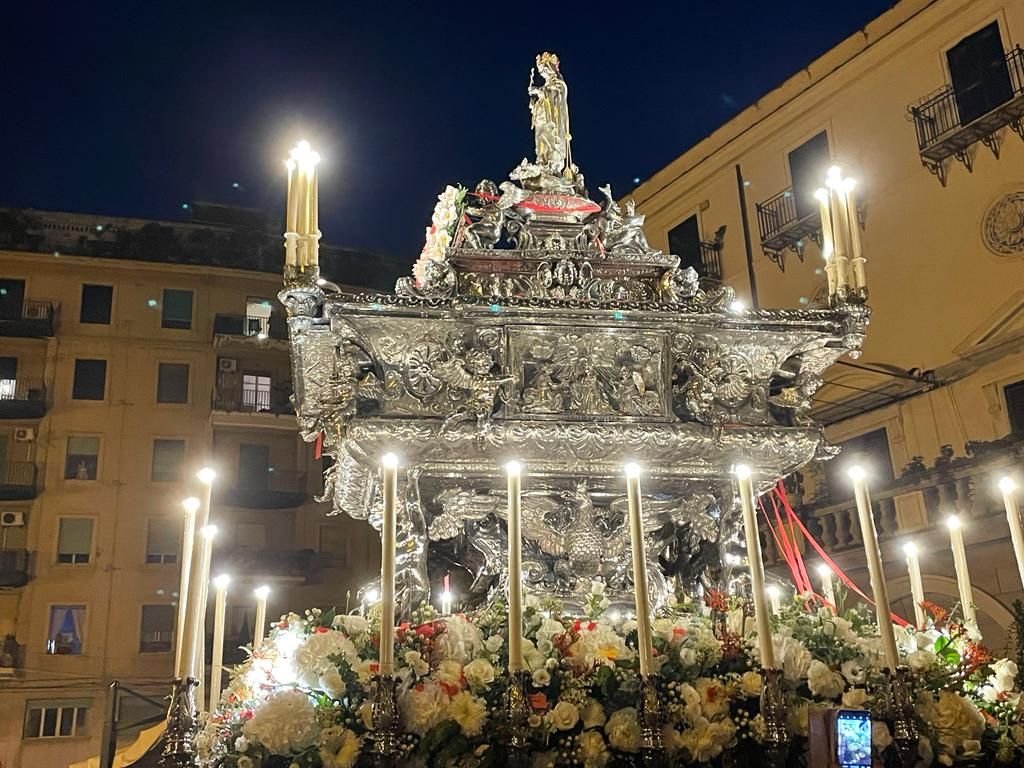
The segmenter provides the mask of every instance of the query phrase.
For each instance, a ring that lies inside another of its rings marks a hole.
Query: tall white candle
[[[185,627],[188,605],[189,582],[196,524],[196,515],[201,503],[197,497],[190,497],[181,502],[184,509],[183,522],[182,548],[175,634],[175,676],[180,678],[184,676],[186,671],[182,661],[182,656],[185,644]]]
[[[310,182],[310,199],[309,203],[310,211],[310,265],[318,266],[318,255],[320,234],[318,224],[318,187],[319,181],[318,164],[321,158],[314,151],[311,155]]]
[[[892,619],[892,615],[872,511],[865,471],[857,465],[848,470],[853,483],[859,521],[865,548],[878,625],[883,647],[886,664],[890,670],[896,670],[899,664],[899,658]]]
[[[924,598],[923,582],[918,555],[918,550],[914,542],[907,542],[904,547],[911,589],[912,600],[914,604],[915,623],[918,628],[923,628],[926,624],[926,614],[922,605]]]
[[[841,188],[841,178],[837,173],[833,175],[832,170],[839,170],[834,168],[830,170],[828,182],[832,212],[834,255],[837,289],[841,294],[849,284],[849,237],[845,204],[845,195]]]
[[[644,678],[653,673],[653,651],[646,554],[640,482],[640,466],[631,462],[624,467],[627,481],[627,495],[632,553],[640,673]]]
[[[379,656],[379,671],[382,676],[394,675],[395,599],[396,508],[398,460],[394,453],[388,453],[383,456],[381,461],[382,471],[383,516],[381,530],[382,552],[381,581],[381,634]]]
[[[224,573],[214,578],[215,599],[212,658],[209,703],[209,712],[214,712],[218,706],[222,686],[224,642],[226,607],[226,596],[230,577]]]
[[[297,148],[292,150],[292,156],[286,162],[286,166],[288,174],[286,218],[286,232],[291,233],[297,232],[298,210],[298,187],[301,182],[297,177],[297,164],[295,159]]]
[[[1016,485],[1011,477],[1002,477],[999,482],[999,486],[1002,493],[1014,551],[1022,584],[1024,586],[1024,530],[1016,497]]]
[[[198,594],[195,613],[190,607],[190,616],[194,616],[196,621],[194,642],[191,665],[191,674],[197,680],[196,701],[201,705],[204,699],[202,693],[204,684],[205,668],[205,637],[206,615],[208,603],[208,589],[213,545],[218,529],[213,525],[207,525],[202,530],[202,547],[199,555],[201,584]]]
[[[265,637],[267,621],[266,619],[267,605],[267,601],[270,590],[269,586],[263,585],[254,590],[254,595],[256,599],[256,609],[253,630],[253,648],[255,649],[261,645]]]
[[[851,252],[850,252],[853,287],[858,290],[866,287],[865,260],[863,255],[857,206],[855,193],[856,181],[850,177],[843,179],[842,187],[845,197],[845,206],[850,237]]]
[[[961,522],[958,516],[952,514],[947,520],[955,570],[963,615],[966,621],[976,627],[977,623],[973,597],[973,592],[968,567]]]
[[[833,610],[838,613],[838,606],[836,600],[834,587],[833,574],[831,568],[822,562],[817,568],[821,583],[822,595],[824,599]]]
[[[522,554],[521,511],[521,465],[515,461],[510,461],[505,466],[507,481],[508,513],[507,517],[509,614],[508,637],[509,661],[509,672],[522,672],[525,668],[522,652]]]
[[[749,467],[739,464],[734,471],[736,476],[741,503],[748,562],[750,569],[752,596],[762,668],[775,669],[776,665],[769,610],[766,600],[765,580],[763,559],[754,504],[753,484]]]
[[[193,542],[191,546],[187,592],[185,596],[185,620],[182,639],[180,667],[183,677],[194,676],[196,651],[202,636],[202,622],[205,615],[205,601],[200,607],[200,602],[208,572],[204,575],[202,568],[202,554],[208,532],[204,532],[208,527],[213,481],[216,475],[211,468],[203,468],[197,475],[203,487],[195,517]]]

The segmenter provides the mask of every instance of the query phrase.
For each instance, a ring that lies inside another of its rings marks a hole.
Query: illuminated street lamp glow
[[[204,467],[197,472],[197,476],[200,481],[206,484],[212,484],[212,483],[216,477],[216,471],[209,467]]]

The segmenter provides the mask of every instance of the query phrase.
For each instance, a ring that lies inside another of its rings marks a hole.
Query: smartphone
[[[836,762],[840,768],[872,768],[872,725],[869,712],[865,710],[839,710],[835,716],[836,754]]]

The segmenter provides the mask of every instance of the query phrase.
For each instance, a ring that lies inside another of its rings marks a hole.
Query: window
[[[833,499],[852,498],[852,485],[847,472],[850,467],[856,464],[862,465],[872,478],[874,483],[882,484],[893,479],[893,472],[887,430],[883,427],[839,443],[841,451],[837,458],[824,464],[826,478]]]
[[[16,398],[17,384],[17,358],[11,357],[0,357],[0,400],[8,400]]]
[[[259,412],[270,410],[272,381],[269,376],[245,373],[243,377],[243,408]]]
[[[1013,89],[997,21],[963,39],[946,53],[951,82],[961,125],[967,125],[1010,99],[1013,95]]]
[[[823,186],[828,168],[831,162],[827,133],[823,131],[789,153],[788,159],[793,190],[795,210],[798,218],[802,218],[819,210],[819,204],[813,195],[816,190]]]
[[[87,564],[90,560],[92,544],[93,519],[86,517],[67,517],[59,519],[59,529],[57,551],[57,562],[64,564]]]
[[[173,649],[176,618],[176,611],[173,605],[143,605],[142,610],[142,616],[140,642],[140,653],[157,653],[168,652]]]
[[[23,308],[25,298],[25,281],[14,279],[0,279],[0,319],[9,320],[22,320]]]
[[[269,446],[256,444],[239,444],[239,468],[238,479],[239,487],[249,490],[264,490],[268,487],[269,465]]]
[[[193,292],[189,290],[169,289],[164,289],[163,294],[162,319],[162,328],[191,330],[192,324]]]
[[[76,436],[69,436],[67,444],[67,451],[64,478],[72,480],[97,480],[98,457],[100,445],[100,437]]]
[[[47,654],[66,655],[77,655],[82,653],[83,635],[85,621],[86,609],[84,605],[58,605],[50,607],[50,615],[49,628],[46,650]]]
[[[680,268],[693,267],[698,273],[702,273],[702,268],[699,230],[697,218],[694,214],[681,223],[669,230],[668,235],[669,249],[671,254],[680,256]]]
[[[112,303],[113,287],[105,285],[82,284],[82,292],[80,318],[80,323],[97,324],[110,324]]]
[[[172,439],[155,439],[153,445],[151,480],[155,482],[175,482],[180,481],[185,457],[185,441]]]
[[[1011,433],[1024,433],[1024,381],[1020,381],[1004,387],[1004,394],[1006,401]]]
[[[72,398],[79,400],[105,400],[105,381],[107,364],[106,360],[90,359],[76,359],[75,364]]]
[[[59,737],[71,737],[80,735],[85,726],[87,713],[91,704],[90,700],[58,700],[54,701],[31,701],[27,702],[24,735],[25,739]]]
[[[146,564],[172,564],[178,562],[179,536],[182,526],[176,519],[154,518],[149,521],[147,534],[146,557]]]
[[[158,373],[157,402],[162,403],[188,403],[189,364],[173,363],[160,363]]]
[[[246,316],[245,335],[249,336],[262,334],[265,336],[269,334],[272,309],[272,304],[269,299],[258,297],[248,297],[246,304]]]

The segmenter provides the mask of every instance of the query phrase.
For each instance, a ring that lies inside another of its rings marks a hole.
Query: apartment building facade
[[[1024,486],[1024,181],[1024,4],[1002,0],[904,0],[747,108],[636,188],[634,194],[652,244],[680,255],[708,281],[732,285],[748,307],[820,306],[827,301],[819,206],[813,195],[833,163],[858,180],[860,233],[866,254],[872,318],[862,358],[838,362],[815,397],[814,409],[831,441],[845,448],[840,459],[812,466],[790,482],[790,490],[810,528],[854,579],[868,589],[863,550],[844,467],[856,459],[870,469],[891,594],[903,616],[913,616],[902,546],[911,540],[920,548],[927,597],[950,607],[959,601],[945,520],[955,512],[963,521],[981,629],[995,648],[1002,647],[1012,622],[1011,603],[1023,596],[996,481],[1007,473]],[[821,561],[808,549],[811,564]]]
[[[300,441],[288,399],[291,375],[282,306],[278,303],[280,250],[268,247],[264,261],[242,261],[231,254],[249,254],[263,236],[234,226],[163,223],[37,212],[5,212],[0,221],[0,587],[0,766],[51,768],[98,754],[108,686],[112,679],[158,699],[167,693],[173,665],[175,617],[182,534],[182,499],[194,493],[195,470],[208,464],[218,471],[210,520],[219,527],[212,570],[230,574],[226,648],[230,652],[253,637],[254,587],[270,585],[269,617],[297,606],[345,606],[346,594],[371,578],[380,561],[376,534],[366,524],[326,514],[312,496],[322,490],[322,467],[313,445]],[[340,254],[325,274],[340,280],[369,267],[355,254]]]

